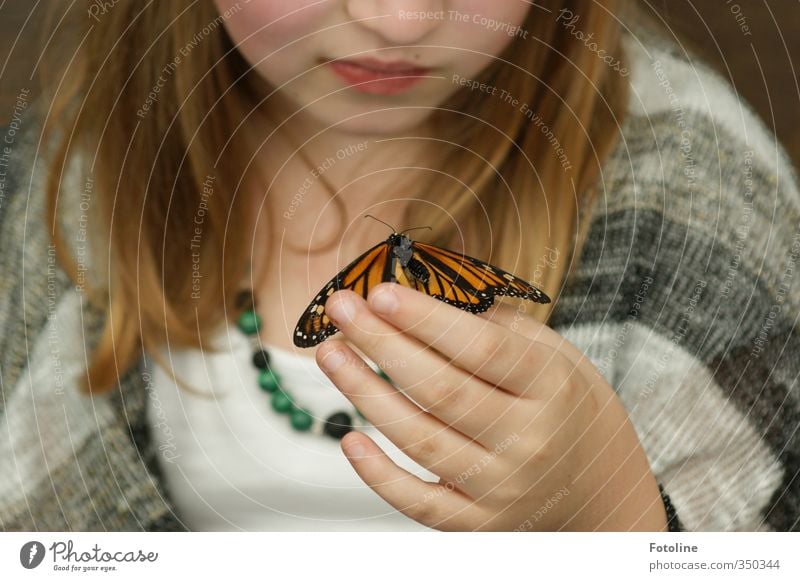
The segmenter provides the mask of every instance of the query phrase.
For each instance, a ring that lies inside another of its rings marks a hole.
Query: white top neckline
[[[179,388],[164,370],[154,364],[148,410],[148,418],[168,490],[181,519],[193,530],[303,531],[346,530],[431,530],[392,508],[360,479],[341,450],[339,439],[293,430],[287,417],[271,409],[270,395],[259,388],[249,339],[234,327],[225,326],[214,338],[219,353],[172,349],[171,358],[174,372],[191,386],[215,397],[201,397]],[[316,422],[339,410],[354,414],[353,405],[317,366],[315,358],[265,344],[272,366],[297,404],[310,410]],[[426,481],[437,482],[439,477],[412,461],[377,429],[370,425],[362,429],[399,465]],[[164,346],[161,354],[170,362],[170,351]]]

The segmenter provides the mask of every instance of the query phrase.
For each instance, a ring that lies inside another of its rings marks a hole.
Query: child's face
[[[247,0],[214,0],[228,33],[243,56],[272,86],[277,88],[292,102],[326,127],[341,122],[339,129],[356,133],[391,134],[413,128],[460,87],[459,83],[474,79],[515,38],[534,44],[527,31],[521,28],[531,4],[522,0]],[[361,59],[369,57],[385,63],[401,61],[402,70],[392,73],[321,63],[337,59]],[[411,77],[421,75],[441,77],[415,80]],[[397,80],[385,80],[398,75],[405,78]],[[377,115],[363,115],[373,110]]]

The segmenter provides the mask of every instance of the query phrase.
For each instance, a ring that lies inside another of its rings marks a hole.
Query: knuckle
[[[526,396],[530,390],[532,393],[536,387],[538,381],[540,381],[542,376],[542,361],[541,356],[532,345],[522,353],[514,367],[513,373],[519,380],[526,380],[525,388],[521,395]]]
[[[495,333],[486,333],[476,338],[473,344],[473,352],[475,357],[479,358],[480,361],[487,361],[497,356],[498,352],[502,349],[505,342],[505,337]]]
[[[436,503],[429,500],[423,500],[408,507],[404,511],[406,515],[415,520],[422,523],[433,523],[438,521],[439,517],[439,510]]]
[[[411,457],[421,464],[426,465],[433,462],[437,457],[439,448],[434,436],[428,435],[423,437],[407,447],[405,451]]]
[[[559,353],[554,359],[554,367],[559,376],[565,378],[566,381],[570,383],[579,383],[575,380],[580,376],[579,366],[562,354]]]
[[[461,387],[454,382],[442,377],[434,381],[429,394],[430,403],[428,407],[433,411],[445,409],[455,409],[462,400],[463,394]]]
[[[521,485],[517,480],[505,482],[502,486],[498,487],[497,496],[498,501],[505,507],[511,506],[519,501],[526,493],[525,486]]]
[[[491,474],[491,493],[485,496],[485,502],[491,505],[495,512],[505,511],[520,500],[526,493],[527,486],[532,486],[535,480],[527,478],[520,472],[513,476],[509,477],[507,472],[502,473]]]
[[[548,349],[550,352],[547,357],[549,366],[553,372],[566,377],[575,372],[577,366],[563,351],[558,348],[552,347]]]
[[[548,466],[553,456],[551,447],[546,439],[543,440],[537,437],[528,437],[523,462],[526,467],[534,470],[535,473],[540,470],[542,466]]]
[[[560,367],[557,377],[556,390],[557,396],[563,402],[569,404],[576,404],[582,400],[586,394],[585,386],[581,380],[581,374],[574,365],[561,363],[556,365]]]
[[[527,372],[531,372],[540,369],[543,362],[542,355],[536,347],[536,343],[531,342],[520,356],[518,365]]]
[[[391,333],[387,333],[373,328],[364,328],[362,329],[365,346],[371,353],[385,353],[389,345],[387,345],[388,341],[391,337]]]
[[[581,388],[580,383],[570,378],[568,378],[563,381],[559,387],[559,393],[563,401],[571,406],[579,403],[584,398],[584,392]]]

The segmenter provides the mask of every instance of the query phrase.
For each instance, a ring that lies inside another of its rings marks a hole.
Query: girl
[[[28,179],[21,160],[39,155],[32,136],[16,146],[18,179],[1,218],[6,247],[19,249],[3,259],[3,306],[4,472],[0,520],[7,529],[216,530],[787,530],[799,526],[797,351],[795,265],[800,248],[798,191],[784,152],[732,90],[624,1],[352,0],[200,0],[187,7],[169,2],[92,5],[80,50],[50,74],[55,93],[40,161]],[[555,300],[543,306],[507,301],[477,316],[396,284],[379,284],[367,293],[336,291],[323,308],[341,333],[308,352],[292,343],[295,322],[321,287],[344,265],[390,232],[367,212],[401,230],[423,226],[412,237],[484,259],[533,282]]]

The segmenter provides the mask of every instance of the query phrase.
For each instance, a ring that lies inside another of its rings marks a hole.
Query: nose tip
[[[397,44],[410,44],[423,38],[442,23],[447,15],[440,0],[408,1],[382,0],[349,0],[348,5],[348,12],[353,21],[357,21],[359,25],[366,27],[383,37],[386,41]]]

